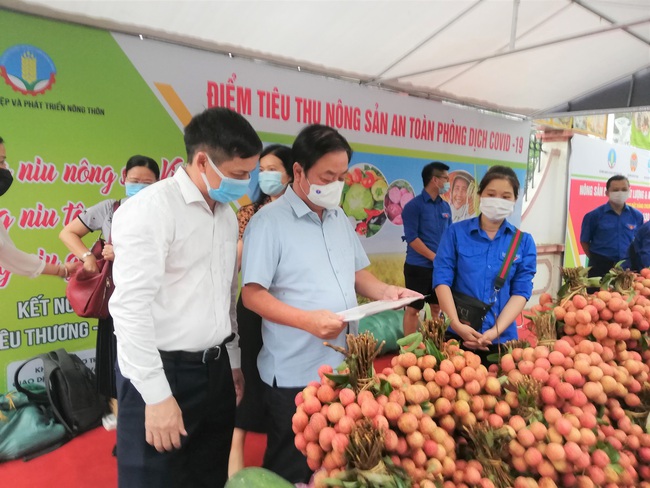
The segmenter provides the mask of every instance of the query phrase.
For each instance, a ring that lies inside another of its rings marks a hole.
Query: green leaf
[[[487,360],[493,363],[494,363],[498,364],[500,360],[500,354],[498,353],[494,353],[487,356]]]
[[[392,385],[386,380],[381,378],[379,388],[379,393],[384,395],[389,396],[393,389]]]
[[[344,485],[344,481],[340,479],[336,478],[326,478],[321,481],[325,484],[325,485],[335,487],[343,487]]]
[[[418,358],[423,356],[426,355],[426,351],[423,349],[417,348],[412,351],[415,355]]]
[[[608,465],[618,474],[622,474],[625,470],[621,465],[617,463],[615,463]]]
[[[416,341],[419,338],[420,343],[422,340],[422,334],[419,332],[415,332],[413,333],[408,335],[401,338],[396,341],[399,346],[404,346],[409,345]]]
[[[435,344],[431,342],[431,343],[426,346],[430,350],[429,354],[433,355],[436,359],[438,365],[441,361],[445,359],[445,357]]]
[[[325,373],[326,377],[331,380],[335,383],[337,387],[342,386],[348,385],[350,380],[350,375],[348,374],[343,375],[339,374]]]
[[[339,372],[343,371],[348,368],[348,365],[346,361],[343,361],[338,367],[337,365],[336,371],[340,371]]]
[[[491,431],[487,431],[485,435],[485,437],[487,444],[489,448],[493,448],[494,446],[494,437],[492,432]]]

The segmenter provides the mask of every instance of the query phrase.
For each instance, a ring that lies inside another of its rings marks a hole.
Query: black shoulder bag
[[[456,291],[452,290],[452,294],[459,321],[464,324],[469,325],[475,330],[480,331],[486,315],[491,308],[493,304],[487,304],[476,298]],[[513,237],[505,259],[494,283],[495,295],[503,287],[521,242],[522,233],[518,228]]]

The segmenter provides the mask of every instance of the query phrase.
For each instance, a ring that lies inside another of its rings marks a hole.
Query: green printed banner
[[[130,156],[143,153],[157,160],[165,177],[181,163],[184,150],[180,129],[160,103],[110,33],[16,14],[4,11],[0,19],[0,69],[3,78],[0,82],[0,134],[5,141],[8,163],[14,177],[13,185],[0,201],[0,218],[18,248],[53,263],[74,259],[58,237],[59,231],[85,208],[106,199],[124,197],[122,168]],[[21,362],[35,355],[60,347],[77,352],[89,365],[93,365],[97,320],[78,318],[65,298],[65,282],[60,278],[48,276],[31,279],[0,270],[0,393],[12,387],[14,371]],[[38,364],[23,374],[28,382],[39,381]],[[85,237],[86,244],[92,245],[99,232]]]

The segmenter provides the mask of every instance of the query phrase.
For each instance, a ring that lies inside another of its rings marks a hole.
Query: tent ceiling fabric
[[[188,0],[78,0],[0,0],[0,5],[15,10],[133,34],[138,34],[191,46],[264,60],[295,69],[298,65],[309,71],[352,79],[365,84],[527,117],[546,116],[551,113],[584,110],[624,108],[628,106],[598,106],[598,92],[624,89],[636,73],[646,73],[650,65],[650,0],[306,0],[210,1]],[[607,98],[610,104],[623,102],[650,105],[650,99],[637,88],[637,96]]]

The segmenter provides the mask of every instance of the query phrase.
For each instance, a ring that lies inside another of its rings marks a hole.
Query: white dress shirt
[[[17,249],[4,226],[0,224],[0,266],[10,272],[34,278],[41,274],[45,266],[46,262],[33,254],[29,254]]]
[[[112,238],[115,256],[113,274],[115,289],[109,304],[117,338],[119,366],[122,374],[132,382],[147,404],[159,403],[172,395],[158,350],[171,351],[200,351],[220,344],[233,332],[237,332],[236,312],[237,280],[236,262],[238,226],[235,214],[229,204],[217,204],[213,213],[199,190],[184,170],[179,169],[173,177],[150,186],[122,205],[115,214],[112,225]],[[240,368],[240,354],[237,339],[228,344],[231,367]]]

